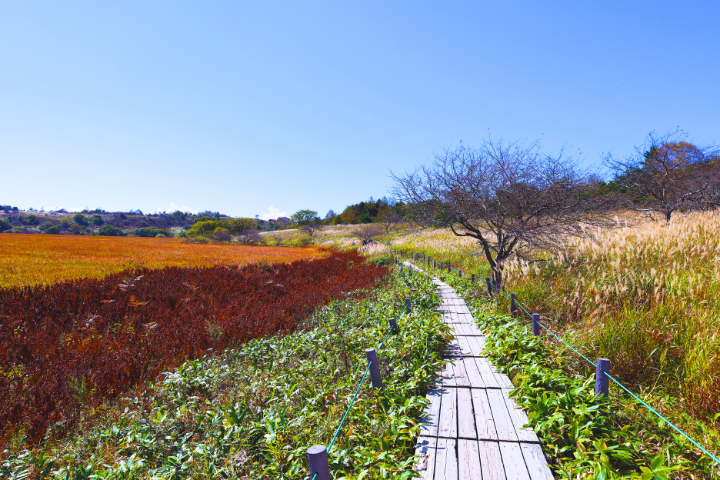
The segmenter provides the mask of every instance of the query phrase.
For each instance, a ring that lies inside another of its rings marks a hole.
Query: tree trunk
[[[492,280],[498,290],[504,290],[503,278],[503,274],[504,264],[505,258],[495,258],[495,264],[492,268]]]

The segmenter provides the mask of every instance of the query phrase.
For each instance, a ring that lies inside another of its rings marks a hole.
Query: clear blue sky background
[[[717,29],[720,1],[491,2],[205,1],[27,1],[0,2],[0,204],[34,207],[170,210],[172,204],[248,217],[274,208],[290,213],[302,208],[342,210],[347,204],[387,194],[391,183],[387,172],[407,170],[430,160],[441,147],[493,137],[507,139],[539,139],[546,150],[556,150],[565,144],[589,165],[599,163],[601,152],[630,153],[652,129],[663,133],[679,126],[699,142],[716,142],[720,123],[720,36]]]

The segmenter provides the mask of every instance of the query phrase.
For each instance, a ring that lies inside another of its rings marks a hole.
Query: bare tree
[[[227,229],[223,228],[217,228],[211,236],[211,239],[215,241],[222,242],[227,242],[231,240],[232,236],[230,232]]]
[[[377,216],[377,223],[382,226],[386,234],[389,234],[399,228],[404,219],[403,214],[398,212],[392,207],[386,204],[384,204],[380,209]]]
[[[352,235],[357,238],[363,241],[369,240],[382,234],[383,228],[376,224],[366,224],[353,230]]]
[[[247,230],[238,232],[237,235],[234,236],[238,243],[246,245],[251,245],[255,244],[259,242],[261,238],[259,232],[255,230]]]
[[[323,224],[318,221],[310,221],[300,229],[307,234],[309,235],[307,236],[313,237],[315,233],[322,229],[323,228]]]
[[[608,224],[606,213],[609,207],[607,197],[598,194],[591,175],[579,170],[574,159],[561,153],[555,156],[540,153],[537,143],[527,144],[488,140],[475,149],[463,145],[436,155],[432,164],[405,175],[390,174],[395,181],[394,193],[396,198],[408,204],[411,219],[423,226],[450,228],[455,235],[473,237],[477,240],[491,266],[493,282],[501,288],[504,263],[513,255],[527,257],[540,250],[555,250],[562,247],[565,235],[583,235],[583,225]]]
[[[623,160],[607,155],[604,160],[605,165],[615,174],[615,184],[619,186],[627,196],[627,206],[641,212],[656,212],[662,214],[668,223],[673,213],[679,210],[696,208],[703,205],[718,205],[720,201],[720,174],[715,161],[718,154],[709,147],[700,147],[676,138],[677,134],[667,134],[659,137],[651,131],[644,146],[637,148],[635,154]]]

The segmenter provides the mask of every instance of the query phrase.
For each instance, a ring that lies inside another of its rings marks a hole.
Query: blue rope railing
[[[720,465],[720,459],[701,445],[669,420],[657,411],[614,377],[607,372],[603,372],[606,376],[622,389],[630,395],[637,401],[651,412],[661,419],[719,465]],[[539,321],[536,322],[555,338],[591,365],[596,366],[593,362]],[[532,319],[532,315],[516,298],[514,303]],[[511,298],[504,290],[489,280],[487,281],[494,287],[495,291],[503,293],[506,297]],[[428,266],[432,262],[437,262],[433,259],[423,254],[423,258]],[[449,262],[447,262],[447,268],[451,271],[453,270],[462,275],[464,272],[452,268]],[[399,250],[391,250],[391,253],[400,253],[405,255],[412,254],[411,252],[406,252]],[[446,263],[440,262],[441,269],[445,270],[443,267]]]
[[[340,433],[359,394],[360,390],[366,379],[374,360],[370,360],[363,375],[343,416],[327,448],[328,455]],[[394,331],[394,327],[392,324],[383,337],[380,343],[376,349],[376,352],[379,353],[384,345],[389,336]],[[318,474],[317,472],[313,475],[312,480],[316,480]],[[353,376],[358,369],[356,368]]]

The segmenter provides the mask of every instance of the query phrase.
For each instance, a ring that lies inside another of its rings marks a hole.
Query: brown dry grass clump
[[[548,320],[591,358],[600,357],[611,358],[613,371],[626,383],[672,395],[695,415],[720,412],[720,337],[720,212],[700,212],[674,216],[671,223],[651,222],[638,226],[595,232],[590,239],[574,242],[567,257],[551,259],[546,265],[513,264],[507,268],[507,285],[535,311],[552,313]]]

